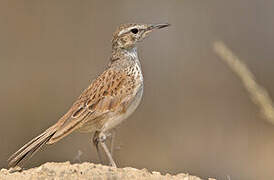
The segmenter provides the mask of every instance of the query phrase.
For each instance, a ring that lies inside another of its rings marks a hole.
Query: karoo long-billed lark
[[[69,134],[76,130],[83,132],[95,132],[93,142],[96,146],[99,156],[98,144],[100,144],[112,166],[117,167],[105,143],[107,132],[126,119],[129,115],[133,113],[139,104],[143,93],[143,77],[137,51],[137,43],[145,38],[148,34],[156,29],[160,29],[169,26],[169,24],[158,24],[154,25],[140,24],[124,24],[119,27],[113,35],[112,46],[112,53],[109,64],[105,71],[93,81],[89,87],[85,90],[83,92],[64,116],[55,124],[36,137],[26,144],[11,156],[8,160],[8,166],[11,167],[20,166],[45,144],[51,144],[55,143]]]

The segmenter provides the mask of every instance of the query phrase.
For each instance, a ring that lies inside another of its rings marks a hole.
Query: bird
[[[137,50],[137,44],[157,29],[162,29],[171,25],[167,23],[159,24],[146,24],[130,23],[120,25],[113,34],[112,45],[112,50],[108,65],[102,73],[94,79],[91,83],[74,102],[71,107],[55,124],[51,126],[39,135],[30,141],[9,157],[8,162],[8,167],[13,168],[20,167],[39,150],[45,145],[53,144],[57,142],[74,131],[78,131],[86,133],[94,133],[92,141],[96,148],[100,160],[99,144],[103,150],[111,166],[116,167],[117,166],[105,142],[108,136],[109,131],[126,119],[134,112],[140,103],[143,93],[144,83],[143,76]]]

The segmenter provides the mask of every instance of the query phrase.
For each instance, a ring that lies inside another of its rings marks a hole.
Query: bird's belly
[[[119,124],[124,120],[130,116],[136,109],[140,103],[140,102],[142,98],[143,92],[143,86],[139,86],[141,87],[137,90],[135,97],[133,97],[126,109],[127,110],[123,113],[118,113],[109,119],[104,125],[102,129],[102,131],[107,131],[113,128]]]

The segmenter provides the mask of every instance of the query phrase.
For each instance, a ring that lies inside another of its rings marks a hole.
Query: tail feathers
[[[26,144],[11,156],[8,160],[8,167],[13,167],[22,165],[25,161],[32,157],[38,150],[40,150],[43,145],[47,143],[56,132],[56,128],[53,126],[51,127],[38,136],[36,137]]]

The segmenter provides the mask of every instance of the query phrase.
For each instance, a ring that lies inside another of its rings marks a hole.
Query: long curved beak
[[[162,24],[153,24],[149,26],[148,27],[146,30],[147,31],[151,31],[156,29],[160,29],[170,26],[170,24],[166,23]]]

